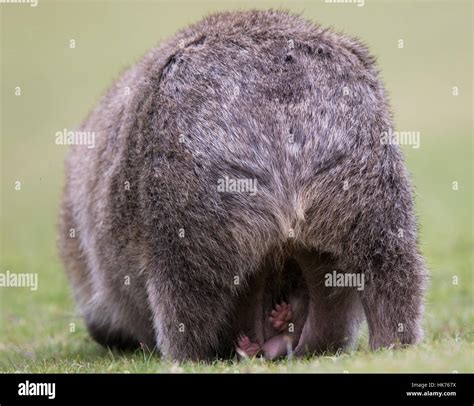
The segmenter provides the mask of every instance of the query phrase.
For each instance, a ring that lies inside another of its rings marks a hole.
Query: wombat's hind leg
[[[420,341],[423,335],[422,329],[423,301],[427,272],[423,259],[417,249],[416,222],[407,173],[399,165],[389,169],[380,188],[385,194],[367,205],[372,208],[361,215],[357,225],[352,232],[352,242],[346,250],[358,271],[365,273],[366,281],[364,289],[359,293],[369,328],[369,346],[374,350],[384,347],[415,344]]]
[[[302,356],[314,353],[319,354],[326,352],[334,353],[340,350],[348,350],[355,341],[360,325],[363,320],[363,310],[356,287],[331,287],[325,286],[325,275],[330,274],[338,268],[340,273],[346,270],[339,269],[338,260],[330,255],[316,252],[305,252],[300,255],[298,259],[308,286],[309,299],[307,315],[299,340],[294,352],[295,356]]]
[[[166,357],[172,360],[209,360],[216,359],[233,346],[229,331],[230,316],[232,308],[231,304],[233,299],[232,284],[232,276],[226,277],[216,271],[217,267],[211,269],[207,258],[212,258],[212,255],[192,255],[175,250],[176,254],[168,256],[160,264],[152,267],[157,270],[153,278],[148,281],[147,287],[148,299],[153,312],[153,320],[156,336],[156,343],[161,353]],[[221,269],[228,269],[222,261]]]
[[[423,304],[422,300],[426,276],[423,262],[418,253],[410,247],[407,251],[413,252],[402,252],[401,248],[397,252],[382,254],[383,262],[379,264],[378,272],[368,281],[364,290],[361,294],[361,298],[369,328],[369,343],[372,351],[383,347],[400,346],[415,344],[421,340],[422,336],[421,319],[423,311]]]

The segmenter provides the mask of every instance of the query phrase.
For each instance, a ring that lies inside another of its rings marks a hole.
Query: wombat
[[[422,338],[423,297],[427,272],[417,246],[417,229],[411,183],[398,145],[382,141],[392,125],[387,99],[372,56],[363,44],[288,13],[273,10],[219,13],[205,18],[150,52],[114,84],[80,128],[95,133],[95,147],[74,144],[66,161],[66,182],[60,217],[60,253],[71,282],[79,308],[92,337],[103,345],[121,348],[145,347],[158,349],[164,357],[176,360],[209,360],[238,353],[250,356],[261,353],[271,359],[290,352],[296,356],[352,348],[365,315],[371,349],[414,344]],[[326,277],[334,273],[342,277],[342,284]],[[349,283],[363,277],[363,288]]]

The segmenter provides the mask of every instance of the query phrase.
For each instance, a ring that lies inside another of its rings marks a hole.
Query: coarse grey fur
[[[207,359],[231,355],[239,330],[261,343],[267,338],[266,314],[278,299],[271,299],[285,283],[288,260],[297,263],[307,296],[294,349],[294,355],[348,348],[354,343],[364,314],[368,323],[371,349],[420,341],[426,268],[417,248],[417,230],[410,180],[398,146],[381,143],[382,134],[392,126],[387,99],[372,58],[363,44],[286,12],[274,11],[247,11],[210,15],[150,52],[114,84],[80,129],[96,132],[95,148],[73,145],[66,163],[66,183],[60,219],[60,252],[74,290],[75,298],[92,336],[101,344],[122,347],[142,345],[156,347],[169,359]],[[324,274],[336,270],[364,274],[365,290],[324,286]],[[226,176],[232,179],[257,179],[257,194],[218,192],[217,183]]]

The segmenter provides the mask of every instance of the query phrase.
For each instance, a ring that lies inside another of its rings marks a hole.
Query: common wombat
[[[382,134],[393,127],[386,98],[373,59],[361,43],[281,11],[247,11],[211,15],[150,52],[114,84],[80,129],[96,132],[95,148],[73,145],[66,163],[66,183],[60,219],[60,251],[79,306],[92,337],[105,346],[133,347],[141,343],[172,359],[205,359],[232,354],[236,344],[253,355],[269,340],[278,340],[269,357],[281,355],[281,335],[268,313],[283,300],[297,307],[292,344],[294,355],[348,348],[354,341],[363,316],[368,320],[371,348],[418,342],[422,335],[421,325],[426,269],[416,246],[417,232],[410,181],[398,146],[381,142]],[[363,288],[325,283],[327,274],[363,276]],[[280,327],[285,328],[290,317],[279,315],[284,321]]]

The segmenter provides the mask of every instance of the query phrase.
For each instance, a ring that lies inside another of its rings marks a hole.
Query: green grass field
[[[474,372],[473,314],[473,220],[472,47],[472,5],[468,2],[407,3],[369,2],[361,8],[312,2],[260,2],[259,8],[281,5],[303,13],[306,17],[362,37],[376,55],[393,104],[397,129],[421,131],[421,148],[404,147],[408,167],[413,176],[420,227],[420,244],[430,270],[430,283],[426,299],[425,340],[419,346],[403,350],[368,351],[366,328],[361,334],[358,347],[351,353],[272,363],[259,360],[216,362],[211,365],[199,363],[173,364],[140,350],[132,354],[121,354],[101,348],[89,338],[82,321],[77,317],[64,273],[55,248],[57,211],[62,182],[64,149],[53,144],[55,132],[78,125],[103,91],[126,64],[133,63],[148,48],[177,29],[212,10],[248,8],[251,3],[217,2],[138,3],[120,2],[113,6],[108,2],[49,2],[45,0],[38,7],[1,5],[1,143],[0,272],[38,273],[39,283],[37,292],[24,288],[0,288],[0,371],[13,372],[342,372]],[[77,38],[77,49],[68,49],[69,38]],[[405,50],[397,49],[397,38],[405,38]],[[442,34],[436,27],[446,26],[446,18],[450,29]],[[459,96],[451,95],[452,86],[459,86]],[[21,86],[21,96],[15,96],[15,86]],[[21,181],[21,190],[15,190],[15,181]],[[453,182],[457,182],[459,190],[453,190]]]

